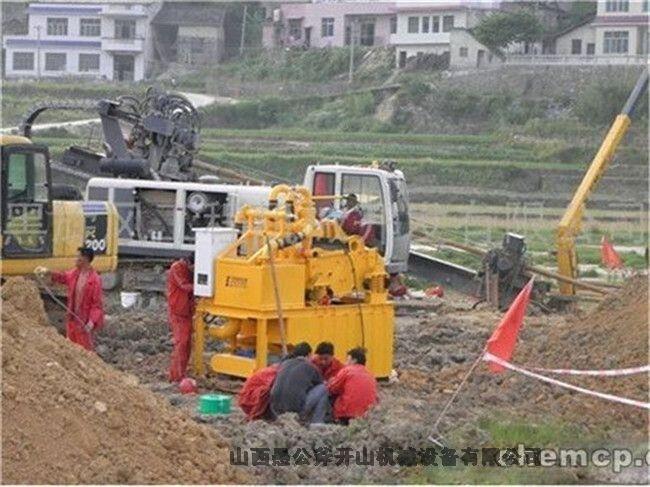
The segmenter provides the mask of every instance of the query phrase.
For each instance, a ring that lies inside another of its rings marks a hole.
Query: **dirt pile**
[[[579,316],[570,316],[563,320],[544,317],[527,318],[513,359],[514,363],[530,367],[589,369],[612,369],[644,365],[648,364],[648,276],[638,276],[630,279],[621,290],[611,293],[593,312]],[[569,391],[512,373],[504,373],[496,378],[484,373],[478,379],[481,393],[487,398],[497,390],[503,397],[516,402],[533,414],[553,414],[588,428],[598,426],[598,430],[612,437],[620,436],[645,438],[648,427],[648,416],[644,410]],[[648,401],[648,377],[644,374],[620,377],[594,377],[556,376],[560,380],[599,391],[643,401]]]
[[[613,293],[591,312],[574,315],[527,315],[512,361],[524,367],[591,369],[613,369],[648,364],[648,284],[646,275],[630,279],[622,289]],[[444,421],[442,432],[453,436],[463,424],[473,423],[482,418],[522,421],[532,424],[548,422],[567,424],[604,439],[632,444],[645,441],[648,429],[648,416],[643,410],[574,392],[508,371],[501,374],[491,374],[485,365],[480,365],[471,377]],[[400,386],[428,401],[434,417],[457,386],[503,315],[485,310],[470,312],[457,310],[449,314],[424,316],[399,322],[396,328],[396,367],[400,374]],[[560,380],[598,391],[643,401],[648,401],[648,376],[643,374],[629,377],[594,377],[554,376]],[[432,416],[427,409],[421,417],[420,424],[426,424]],[[480,434],[469,437],[473,441],[481,438]]]
[[[185,414],[173,408],[161,398],[139,386],[135,377],[115,371],[96,356],[67,341],[48,325],[38,290],[32,283],[22,278],[8,279],[2,290],[2,343],[3,347],[2,414],[3,483],[221,483],[244,482],[248,479],[230,466],[227,446],[212,428],[197,424]]]

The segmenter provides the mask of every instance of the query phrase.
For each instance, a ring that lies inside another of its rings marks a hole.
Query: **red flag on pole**
[[[607,238],[606,236],[603,236],[601,240],[601,261],[604,267],[611,269],[618,269],[623,267],[623,263],[621,258]]]
[[[521,328],[527,307],[530,300],[534,278],[531,278],[512,303],[499,324],[487,342],[486,351],[491,354],[508,362],[511,357],[515,347],[519,331]],[[491,361],[488,366],[492,372],[498,373],[504,371],[504,367]]]

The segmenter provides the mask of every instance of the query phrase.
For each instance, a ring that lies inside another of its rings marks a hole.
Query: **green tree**
[[[482,19],[473,31],[474,37],[480,42],[492,50],[500,53],[502,49],[512,42],[533,42],[539,40],[542,36],[543,32],[543,28],[540,22],[534,14],[526,11],[517,11],[513,12],[497,12]]]

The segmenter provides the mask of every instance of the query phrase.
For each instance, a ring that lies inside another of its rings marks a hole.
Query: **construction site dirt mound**
[[[533,367],[605,370],[648,365],[648,276],[635,276],[627,281],[623,288],[611,293],[590,313],[566,316],[563,320],[556,317],[527,317],[512,362],[527,367]],[[640,442],[646,437],[648,429],[648,416],[645,410],[572,391],[509,372],[495,376],[482,369],[475,381],[480,384],[476,392],[498,404],[497,396],[525,411],[528,417],[552,414],[570,422],[613,438],[637,438]],[[561,375],[553,377],[572,384],[615,395],[648,402],[648,374],[638,374],[633,376],[597,377]]]
[[[23,278],[10,278],[2,287],[2,419],[3,483],[235,483],[249,480],[244,473],[230,466],[227,445],[213,428],[198,424],[159,396],[141,387],[134,376],[116,371],[98,357],[69,342],[49,326],[37,288],[33,283]]]

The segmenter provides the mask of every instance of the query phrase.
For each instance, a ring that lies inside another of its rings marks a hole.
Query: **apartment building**
[[[139,3],[106,3],[102,4],[76,3],[31,3],[28,7],[28,29],[25,35],[3,35],[3,46],[5,50],[5,76],[38,78],[71,76],[97,78],[121,81],[137,81],[145,78],[148,59],[152,48],[149,33],[150,20],[160,7],[159,3],[143,1]]]
[[[452,48],[451,43],[452,31],[459,29],[466,32],[473,27],[477,25],[481,18],[493,9],[492,2],[424,2],[416,3],[396,2],[396,21],[395,30],[391,37],[390,43],[395,46],[396,54],[396,66],[401,67],[406,65],[408,58],[423,54],[440,54],[450,53]]]
[[[384,46],[390,43],[391,33],[394,32],[396,19],[394,2],[370,1],[366,2],[338,1],[322,2],[316,0],[312,2],[298,3],[283,3],[271,10],[267,21],[264,26],[264,46],[268,48],[285,47],[341,47],[350,44],[351,38],[358,44],[365,46]]]

